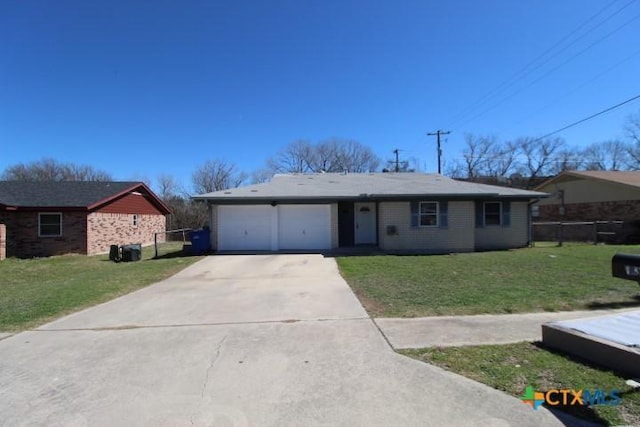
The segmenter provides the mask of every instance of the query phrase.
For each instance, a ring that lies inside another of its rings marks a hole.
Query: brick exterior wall
[[[6,256],[8,257],[15,256],[15,241],[12,240],[10,234],[13,227],[12,225],[14,222],[12,217],[16,214],[13,212],[9,212],[0,210],[0,224],[5,225],[5,242]]]
[[[119,245],[139,243],[143,245],[153,244],[154,240],[154,233],[159,232],[164,232],[166,229],[166,219],[164,215],[149,215],[137,214],[137,226],[133,226],[133,214],[107,213],[94,212],[88,215],[87,220],[87,254],[91,255],[105,253],[109,252],[110,246],[114,244]],[[158,242],[164,242],[165,235],[163,234],[158,236]]]
[[[6,257],[6,225],[4,224],[0,224],[0,261],[4,260]]]
[[[62,235],[54,237],[38,237],[39,212],[31,211],[15,212],[5,212],[3,221],[7,228],[7,256],[25,258],[50,256],[68,254],[86,254],[86,212],[62,212]]]
[[[564,215],[560,215],[560,205],[539,205],[539,216],[534,219],[537,221],[583,221],[606,220],[640,221],[640,200],[627,200],[625,201],[618,201],[587,203],[579,203],[565,204],[565,211]]]
[[[6,256],[23,258],[42,257],[69,254],[84,254],[91,255],[103,253],[107,253],[111,244],[119,244],[140,243],[144,245],[152,244],[154,240],[154,232],[166,231],[166,219],[164,215],[138,215],[138,226],[133,228],[132,221],[133,214],[115,214],[76,212],[62,212],[62,235],[54,237],[38,237],[38,211],[14,211],[12,212],[0,212],[0,222],[6,226]],[[164,242],[165,234],[157,236],[160,242]]]

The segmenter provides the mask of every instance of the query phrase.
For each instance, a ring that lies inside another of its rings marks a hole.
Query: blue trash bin
[[[209,252],[211,248],[210,241],[210,231],[207,227],[199,230],[194,230],[190,232],[191,250],[193,255],[200,255],[205,254]]]

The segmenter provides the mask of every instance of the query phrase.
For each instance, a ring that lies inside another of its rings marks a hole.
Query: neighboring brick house
[[[91,255],[108,252],[111,244],[139,243],[146,245],[154,241],[154,233],[166,231],[166,217],[171,211],[143,182],[37,182],[0,181],[0,224],[6,225],[6,256],[22,258],[48,256],[74,253]]]
[[[557,221],[573,222],[580,221],[624,221],[624,226],[604,227],[616,234],[612,239],[619,242],[636,242],[640,236],[640,171],[565,171],[537,187],[535,190],[550,193],[551,197],[541,200],[534,205],[534,222]],[[590,232],[586,229],[586,234],[590,236]],[[567,228],[566,233],[572,232]]]

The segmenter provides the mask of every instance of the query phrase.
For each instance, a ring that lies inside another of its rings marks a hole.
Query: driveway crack
[[[210,373],[213,367],[220,355],[221,349],[224,343],[228,336],[224,336],[221,341],[217,344],[216,350],[212,357],[209,365],[206,372],[205,378],[201,392],[201,398],[203,398],[208,385]]]

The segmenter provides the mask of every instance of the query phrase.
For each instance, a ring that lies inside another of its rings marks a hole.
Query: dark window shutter
[[[506,201],[502,202],[502,226],[505,227],[509,227],[510,225],[510,203],[509,201]]]
[[[439,228],[447,228],[448,226],[448,202],[446,201],[442,201],[440,202],[439,203]]]
[[[418,228],[419,226],[419,202],[415,201],[411,201],[410,203],[411,217],[411,227],[414,228]]]
[[[484,226],[484,217],[483,202],[481,201],[476,201],[475,204],[475,227],[478,228],[483,228]]]

